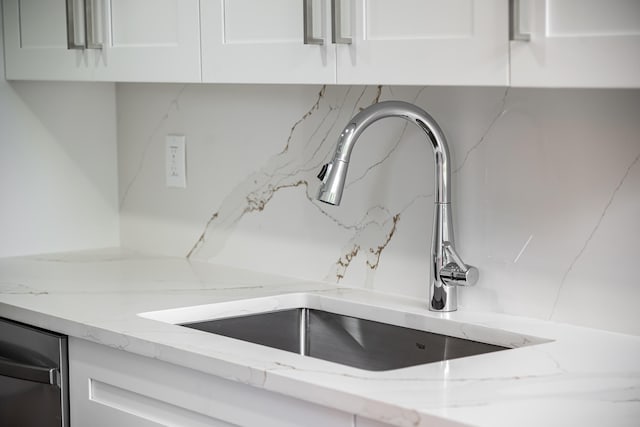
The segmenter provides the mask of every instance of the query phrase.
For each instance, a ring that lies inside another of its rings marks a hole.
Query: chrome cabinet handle
[[[524,33],[521,31],[520,24],[520,0],[510,0],[509,4],[510,16],[510,23],[509,28],[510,36],[510,40],[515,41],[530,41],[530,34]]]
[[[341,0],[332,0],[332,43],[337,44],[352,44],[352,37],[344,37],[341,32],[342,17],[341,8]]]
[[[324,45],[324,38],[313,38],[313,0],[303,0],[303,10],[304,44]]]
[[[94,0],[84,0],[85,6],[85,47],[88,49],[102,49],[103,47],[102,43],[95,40],[95,13]]]
[[[67,48],[70,50],[83,50],[85,47],[84,43],[80,44],[76,42],[75,37],[75,31],[76,27],[75,18],[75,0],[66,0],[66,15],[67,37]]]
[[[17,379],[52,385],[59,385],[59,373],[58,369],[29,365],[0,358],[0,376],[16,378]]]
[[[66,15],[67,37],[67,48],[71,50],[98,49],[102,49],[102,43],[95,41],[95,13],[94,0],[83,0],[82,2],[84,14],[84,42],[79,44],[76,40],[76,0],[66,0]]]

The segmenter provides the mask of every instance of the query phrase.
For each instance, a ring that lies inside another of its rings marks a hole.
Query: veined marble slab
[[[118,250],[0,259],[0,316],[31,324],[141,355],[172,363],[398,426],[461,425],[486,426],[636,426],[640,416],[640,338],[553,322],[462,309],[450,314],[430,313],[422,300],[249,271],[172,257],[164,257]],[[371,372],[210,334],[139,316],[140,313],[220,303],[237,305],[239,301],[288,295],[295,300],[301,293],[366,307],[369,315],[374,316],[377,309],[410,314],[464,332],[460,327],[502,331],[517,335],[544,338],[546,342],[501,352],[383,372]]]
[[[480,268],[479,284],[460,293],[461,307],[552,320],[640,335],[640,316],[635,304],[640,298],[640,282],[619,265],[632,266],[640,253],[640,90],[563,90],[447,87],[250,85],[177,85],[123,84],[117,86],[118,140],[122,245],[146,251],[418,298],[426,296],[433,209],[433,154],[422,131],[400,119],[383,119],[365,131],[355,146],[341,206],[332,207],[315,200],[319,183],[315,176],[332,155],[340,131],[357,111],[381,100],[404,100],[422,107],[434,117],[447,137],[452,159],[452,199],[457,249],[467,262]],[[188,187],[182,190],[164,188],[164,137],[176,133],[187,135]],[[609,292],[616,294],[616,303],[607,302]]]

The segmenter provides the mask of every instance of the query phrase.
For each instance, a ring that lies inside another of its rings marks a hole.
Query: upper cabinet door
[[[119,81],[137,81],[200,82],[199,0],[4,0],[5,52],[7,79]]]
[[[511,82],[512,86],[547,87],[640,87],[640,0],[530,0],[522,2],[518,19],[523,32],[530,37],[529,41],[511,41]]]
[[[342,17],[338,23],[340,35],[351,40],[351,44],[338,44],[338,83],[353,84],[374,84],[495,85],[508,85],[508,11],[507,2],[503,0],[336,0]]]
[[[84,17],[83,1],[70,1],[69,18],[65,0],[4,0],[3,5],[4,40],[6,79],[48,80],[87,80],[91,78],[91,72],[88,67],[88,59],[84,51],[84,27],[76,24]]]
[[[335,49],[328,36],[329,0],[210,0],[201,0],[202,52],[202,76],[204,82],[241,83],[335,83]],[[307,28],[307,43],[305,44],[305,28]]]
[[[93,49],[92,52],[96,57],[95,79],[109,81],[180,82],[200,82],[200,47],[199,0],[88,0],[96,2],[99,12],[93,14],[93,26],[103,49]]]

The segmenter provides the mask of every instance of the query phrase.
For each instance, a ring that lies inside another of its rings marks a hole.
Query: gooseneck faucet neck
[[[385,101],[373,105],[365,109],[352,118],[340,135],[332,162],[325,165],[318,176],[322,181],[318,197],[320,201],[339,206],[342,196],[349,162],[355,143],[366,128],[378,120],[389,117],[400,117],[420,127],[424,132],[433,149],[435,165],[435,186],[434,195],[435,209],[431,252],[430,309],[436,311],[452,311],[457,309],[457,285],[472,285],[477,279],[478,274],[476,269],[463,263],[455,250],[450,206],[451,196],[450,184],[451,178],[449,151],[445,136],[438,124],[427,112],[412,104],[400,101]]]
[[[436,203],[450,203],[450,158],[446,139],[440,127],[430,115],[420,108],[410,103],[399,101],[385,101],[373,105],[362,111],[352,118],[340,135],[333,160],[330,164],[330,169],[326,170],[328,181],[335,185],[323,186],[318,199],[331,204],[339,205],[346,176],[346,171],[355,143],[365,129],[378,120],[389,117],[399,117],[417,125],[424,131],[433,148],[435,164],[435,182],[434,199]]]

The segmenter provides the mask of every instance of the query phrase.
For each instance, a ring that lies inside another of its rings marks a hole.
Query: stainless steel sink
[[[365,292],[336,290],[335,294],[323,293],[291,293],[218,302],[139,313],[140,317],[214,334],[239,340],[372,371],[383,371],[546,343],[552,340],[453,319],[431,313],[405,300],[396,302],[388,297]],[[196,346],[201,332],[192,331]]]
[[[367,370],[380,371],[395,369],[510,349],[507,347],[490,344],[348,316],[310,308],[292,308],[283,310],[181,324],[186,327],[287,351]]]

